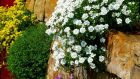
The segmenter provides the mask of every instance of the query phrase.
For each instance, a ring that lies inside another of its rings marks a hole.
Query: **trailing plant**
[[[45,31],[48,35],[55,34],[54,41],[53,45],[51,49],[55,52],[53,52],[53,57],[55,60],[55,65],[54,70],[56,71],[60,68],[62,67],[70,69],[72,67],[79,66],[83,66],[86,68],[90,68],[96,71],[103,70],[104,70],[104,64],[106,49],[105,40],[106,42],[105,35],[109,28],[122,29],[127,28],[127,30],[130,29],[133,24],[135,24],[136,20],[138,21],[140,16],[138,10],[139,12],[138,7],[139,1],[123,0],[58,0],[57,5],[54,12],[53,13],[51,18],[46,23],[46,24],[49,28]],[[118,27],[115,26],[120,26]]]
[[[7,59],[8,69],[14,74],[15,74],[17,79],[45,79],[45,77],[46,71],[48,58],[50,50],[49,51],[51,44],[52,40],[52,36],[50,36],[46,35],[44,31],[45,31],[46,28],[44,24],[39,24],[35,26],[30,28],[26,31],[24,32],[22,36],[18,37],[16,41],[12,44],[9,50],[8,58]]]

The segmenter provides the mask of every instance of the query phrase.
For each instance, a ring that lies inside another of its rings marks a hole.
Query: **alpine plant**
[[[125,0],[58,0],[57,5],[51,17],[46,23],[46,24],[48,28],[45,32],[49,35],[54,34],[54,39],[52,47],[53,54],[52,56],[55,60],[55,65],[54,70],[56,71],[61,67],[81,66],[88,67],[95,70],[98,69],[98,65],[104,63],[105,57],[106,48],[105,45],[106,40],[105,37],[107,31],[111,24],[113,23],[118,25],[129,24],[132,22],[130,16],[129,16],[131,13],[131,9],[128,8],[128,5],[132,5],[136,3],[134,2],[125,3]]]

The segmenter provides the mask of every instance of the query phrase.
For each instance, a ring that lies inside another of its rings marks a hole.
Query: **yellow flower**
[[[33,21],[33,20],[29,18],[32,18],[27,15],[27,11],[24,5],[23,0],[15,0],[16,5],[9,7],[11,8],[0,7],[0,44],[2,44],[2,46],[7,48],[8,49],[9,47],[17,37],[21,35],[21,34],[23,32],[19,31],[19,27],[21,24],[25,24],[23,22],[29,21],[29,20]],[[1,50],[1,45],[0,48]]]

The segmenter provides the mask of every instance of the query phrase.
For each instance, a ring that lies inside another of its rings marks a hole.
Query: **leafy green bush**
[[[49,35],[45,34],[45,29],[46,29],[44,24],[39,24],[35,27],[31,27],[26,31],[25,31],[21,37],[17,38],[17,39],[12,45],[9,50],[9,53],[7,61],[8,65],[8,69],[14,74],[15,74],[17,79],[44,79],[47,65],[47,62],[50,50],[49,52],[50,46],[52,40],[52,36],[47,36]]]

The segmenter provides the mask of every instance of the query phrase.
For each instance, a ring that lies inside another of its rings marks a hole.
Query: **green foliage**
[[[6,48],[8,50],[10,46],[15,40],[17,37],[21,35],[23,30],[28,29],[26,28],[34,24],[35,24],[36,17],[30,12],[29,12],[25,6],[24,1],[25,0],[15,0],[15,5],[12,6],[8,8],[0,6],[0,51],[4,48]]]
[[[15,74],[17,79],[44,79],[45,77],[46,70],[47,66],[47,62],[50,50],[49,52],[49,50],[51,45],[52,37],[53,36],[47,36],[49,35],[45,34],[45,29],[46,29],[44,24],[39,24],[35,27],[31,27],[26,31],[24,32],[22,36],[17,38],[17,39],[11,46],[9,50],[9,53],[7,61],[8,65],[8,69],[14,74]]]

